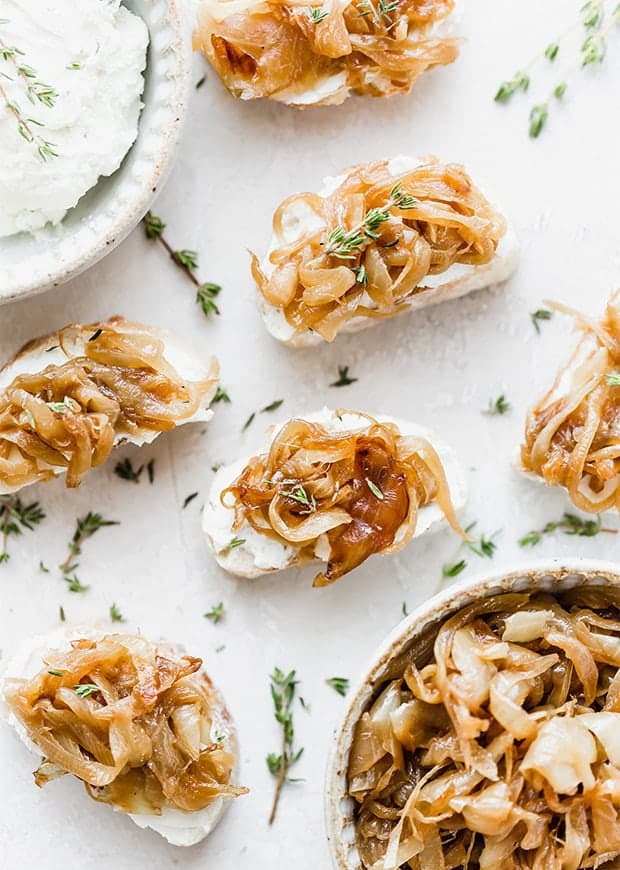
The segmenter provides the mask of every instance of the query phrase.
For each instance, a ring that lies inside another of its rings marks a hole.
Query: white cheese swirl
[[[122,0],[17,0],[0,0],[0,129],[0,237],[37,230],[49,223],[56,224],[101,177],[115,173],[137,136],[149,35],[144,21],[120,5]],[[28,84],[39,90],[38,82],[52,89],[50,101],[40,101],[32,91],[28,98]],[[20,135],[18,118],[5,102],[17,107],[27,126],[26,135]],[[55,155],[42,157],[37,146],[48,141]],[[20,73],[18,66],[30,71]]]

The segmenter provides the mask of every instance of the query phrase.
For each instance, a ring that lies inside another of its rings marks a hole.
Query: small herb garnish
[[[256,416],[255,412],[252,412],[243,425],[241,431],[244,432],[248,429],[253,422]]]
[[[246,543],[245,539],[234,537],[229,543],[226,548],[226,550],[230,550],[235,549],[241,546]]]
[[[12,495],[0,496],[0,533],[1,537],[0,564],[8,562],[10,556],[8,550],[8,539],[11,535],[16,536],[22,534],[24,529],[31,531],[46,517],[38,501],[26,504],[18,496]]]
[[[329,12],[321,7],[307,6],[307,13],[308,17],[313,24],[318,24],[326,18],[329,14]]]
[[[212,401],[216,403],[220,402],[229,403],[231,402],[228,392],[220,386],[218,386],[214,397]]]
[[[296,751],[294,747],[294,728],[292,708],[299,682],[296,678],[295,669],[287,674],[276,667],[270,678],[270,689],[274,707],[274,715],[282,730],[281,754],[270,753],[266,759],[269,772],[278,779],[269,820],[270,826],[274,822],[283,786],[287,782],[295,782],[288,775],[291,768],[300,758],[303,752],[303,748]]]
[[[278,399],[280,400],[275,400],[261,409],[261,413],[272,412],[280,408],[284,401],[283,399]]]
[[[125,621],[124,617],[115,602],[109,607],[109,617],[112,622],[123,622]]]
[[[401,610],[403,618],[409,615],[409,612],[407,607],[407,603],[403,600]]]
[[[184,509],[197,497],[199,493],[197,492],[193,492],[185,498],[184,503],[183,501],[182,509]]]
[[[313,494],[308,494],[305,488],[302,484],[296,484],[289,490],[280,489],[279,496],[290,499],[305,507],[307,509],[299,512],[300,515],[312,513],[316,508],[316,500]]]
[[[65,622],[66,621],[66,617],[64,608],[61,604],[61,606],[59,606],[59,618],[61,622]]]
[[[384,495],[380,488],[373,481],[366,477],[365,481],[368,487],[374,496],[381,501],[385,500],[384,499]]]
[[[150,459],[146,466],[147,468],[147,474],[150,484],[153,484],[155,476],[155,459]]]
[[[544,536],[559,531],[565,532],[564,534],[583,537],[593,537],[601,532],[617,534],[618,529],[606,528],[602,526],[602,519],[600,515],[595,520],[582,518],[576,515],[565,512],[561,520],[548,522],[545,526],[538,530],[532,530],[519,539],[518,543],[520,547],[532,547],[538,545]]]
[[[607,376],[607,382],[609,386],[620,386],[620,372],[610,372]]]
[[[204,84],[206,80],[206,74],[205,74],[196,82],[195,89],[197,90],[201,88]]]
[[[132,462],[128,457],[116,463],[114,469],[114,473],[120,478],[127,481],[138,483],[145,468],[144,463],[136,469],[133,468]]]
[[[103,328],[99,328],[89,337],[88,342],[92,342],[96,341],[101,335],[103,331]]]
[[[43,573],[50,573],[50,569],[44,564],[42,560],[40,560],[39,565],[39,570]]]
[[[218,624],[223,618],[225,612],[223,602],[219,602],[218,604],[213,606],[210,611],[204,614],[204,618],[205,618],[211,621],[215,624]]]
[[[530,313],[530,317],[535,328],[537,333],[541,333],[540,324],[541,321],[547,321],[551,319],[553,315],[553,312],[547,309],[542,308]]]
[[[81,698],[86,698],[90,696],[95,693],[100,691],[99,687],[95,684],[80,684],[74,685],[73,688],[77,695]]]
[[[442,579],[453,578],[461,574],[467,568],[467,561],[463,558],[458,558],[463,548],[465,548],[480,558],[493,558],[497,545],[494,539],[500,532],[494,532],[490,537],[483,534],[477,539],[473,539],[464,540],[460,545],[456,553],[453,561],[445,564],[442,569]],[[475,521],[466,526],[464,530],[467,535],[476,527]]]
[[[349,679],[340,677],[333,677],[326,680],[326,684],[333,688],[337,693],[343,697],[346,696],[347,692],[349,688]]]
[[[509,411],[511,407],[510,403],[506,399],[504,394],[501,394],[496,400],[490,399],[488,407],[482,413],[489,415],[503,415]]]
[[[195,251],[187,249],[175,250],[168,242],[163,234],[166,226],[162,219],[149,211],[143,219],[146,239],[159,241],[172,260],[186,275],[196,288],[196,302],[199,303],[205,316],[212,314],[220,314],[219,309],[213,300],[221,290],[221,286],[210,282],[201,282],[194,273],[198,266],[198,256]]]
[[[62,677],[64,676],[64,672],[63,671],[55,670],[48,670],[48,674],[58,677]]]
[[[358,381],[358,378],[349,376],[349,366],[338,366],[338,380],[333,382],[328,385],[331,387],[340,387],[349,385]]]

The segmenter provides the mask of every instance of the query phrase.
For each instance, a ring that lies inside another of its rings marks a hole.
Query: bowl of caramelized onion
[[[620,866],[620,575],[616,566],[598,562],[552,560],[514,572],[457,585],[415,609],[383,643],[351,700],[328,769],[326,792],[327,828],[335,867],[340,870],[564,870]]]

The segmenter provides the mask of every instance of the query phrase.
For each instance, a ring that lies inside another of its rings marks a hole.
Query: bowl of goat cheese
[[[39,0],[0,0],[0,249],[0,304],[59,285],[89,267],[122,241],[146,213],[169,171],[180,137],[186,110],[191,56],[191,28],[183,0]]]

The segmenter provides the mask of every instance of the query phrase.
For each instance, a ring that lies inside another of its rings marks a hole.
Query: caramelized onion
[[[86,471],[105,462],[116,442],[122,439],[147,439],[192,417],[205,402],[216,386],[218,370],[214,360],[207,376],[199,382],[186,381],[167,360],[164,340],[155,329],[114,317],[110,321],[89,325],[70,325],[48,339],[27,345],[20,353],[27,357],[31,353],[45,354],[44,344],[61,349],[67,361],[59,365],[51,364],[37,373],[16,375],[12,382],[0,392],[0,493],[5,487],[11,490],[38,481],[50,480],[60,469],[66,469],[67,487],[78,486]]]
[[[324,197],[304,193],[287,198],[276,211],[273,221],[275,244],[269,256],[272,270],[262,268],[254,255],[252,261],[253,277],[266,301],[279,309],[298,335],[310,329],[329,342],[353,319],[361,317],[385,318],[401,313],[414,296],[425,292],[425,278],[440,274],[455,264],[480,265],[490,262],[505,231],[505,221],[474,186],[463,168],[428,158],[423,165],[395,176],[390,174],[388,161],[350,167],[336,190]],[[374,209],[385,211],[387,217],[372,234],[363,234],[360,243],[344,257],[325,252],[330,246],[330,235],[338,226],[346,233],[361,226],[365,216]],[[313,221],[300,237],[291,242],[285,218],[297,216],[309,210],[321,220],[322,226]],[[406,196],[414,197],[415,205],[401,209],[390,196],[396,184]]]
[[[238,531],[245,521],[262,534],[299,547],[302,560],[312,559],[327,547],[327,569],[315,578],[314,585],[321,586],[335,581],[376,553],[396,552],[404,547],[414,534],[419,509],[434,501],[439,504],[454,530],[463,535],[453,510],[448,486],[440,459],[426,439],[403,437],[394,423],[380,423],[369,416],[367,427],[353,431],[331,431],[321,424],[295,419],[284,425],[276,435],[267,454],[254,457],[238,477],[221,495],[222,504],[235,510],[234,530]]]
[[[457,57],[457,40],[435,36],[432,29],[452,12],[455,0],[402,0],[388,9],[389,4],[346,2],[321,5],[293,0],[202,0],[193,47],[202,50],[232,94],[243,99],[270,97],[293,105],[341,103],[350,91],[373,96],[383,96],[408,92],[418,77],[428,68],[452,63]],[[320,19],[313,20],[313,8]]]
[[[585,587],[555,598],[546,594],[502,594],[483,599],[459,611],[389,665],[384,680],[356,725],[348,763],[348,792],[355,802],[356,842],[362,866],[368,870],[434,870],[456,868],[471,870],[559,870],[598,867],[620,854],[619,796],[620,792],[620,715],[616,687],[620,670],[620,590],[608,587]],[[613,666],[608,656],[612,648],[616,652]]]
[[[574,316],[578,326],[584,334],[574,354],[558,374],[552,387],[530,411],[526,422],[525,441],[520,451],[523,469],[542,477],[547,485],[565,487],[574,505],[585,512],[598,513],[620,506],[620,387],[614,384],[614,377],[620,369],[620,290],[610,298],[604,317],[597,323],[563,306],[553,306]]]
[[[45,668],[30,679],[12,680],[6,695],[10,708],[45,758],[34,776],[38,786],[69,772],[84,782],[90,796],[123,812],[158,815],[166,808],[193,812],[203,809],[219,797],[235,797],[248,791],[230,783],[235,766],[235,748],[227,734],[212,734],[228,715],[220,698],[202,668],[202,660],[178,654],[167,648],[161,649],[142,638],[126,635],[108,635],[96,640],[75,640],[67,652],[52,652],[46,657]]]

